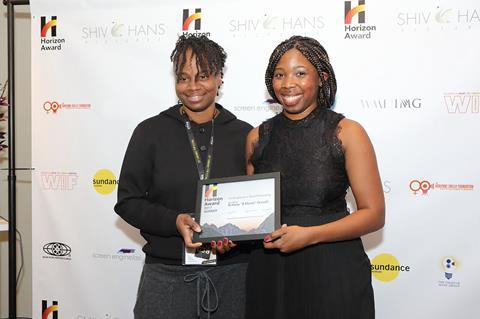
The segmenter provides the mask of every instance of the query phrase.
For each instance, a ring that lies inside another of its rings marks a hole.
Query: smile
[[[187,100],[194,103],[197,102],[198,102],[204,97],[201,95],[195,95],[191,96],[186,96]]]
[[[291,106],[295,105],[301,100],[302,96],[301,94],[297,95],[282,95],[282,99],[285,105],[287,106]]]

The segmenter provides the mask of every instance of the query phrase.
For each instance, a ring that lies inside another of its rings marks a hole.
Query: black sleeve
[[[144,232],[155,235],[166,236],[178,235],[176,227],[176,218],[179,213],[160,204],[153,202],[148,199],[148,192],[152,182],[154,174],[154,166],[155,146],[141,123],[134,131],[129,143],[123,162],[119,180],[117,203],[114,208],[115,212],[123,218],[128,223]]]

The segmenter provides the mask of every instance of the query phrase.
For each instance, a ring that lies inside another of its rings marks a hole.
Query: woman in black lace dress
[[[281,171],[282,227],[266,237],[263,243],[251,255],[247,283],[247,318],[283,318],[372,319],[375,315],[370,262],[364,251],[360,236],[380,229],[384,224],[384,199],[374,151],[367,134],[359,124],[329,109],[334,103],[336,88],[336,80],[326,52],[319,42],[311,38],[295,36],[278,45],[271,56],[266,73],[266,85],[273,99],[282,104],[283,112],[265,122],[250,132],[247,141],[247,170],[249,174]],[[349,185],[355,197],[358,210],[350,214],[346,207],[345,196]]]

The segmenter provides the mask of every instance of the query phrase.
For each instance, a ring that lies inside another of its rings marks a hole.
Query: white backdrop
[[[33,179],[33,317],[89,319],[131,318],[139,276],[144,257],[141,248],[143,241],[136,230],[121,220],[112,210],[116,200],[116,184],[127,143],[136,124],[176,103],[170,54],[181,32],[205,33],[224,47],[228,54],[226,73],[219,102],[243,119],[255,126],[273,115],[278,106],[269,104],[263,78],[270,53],[281,40],[295,34],[314,36],[326,47],[337,75],[338,92],[335,110],[361,123],[369,133],[377,153],[387,204],[386,228],[363,238],[373,265],[377,318],[480,318],[480,306],[474,292],[480,283],[478,246],[480,221],[478,214],[478,188],[480,184],[478,126],[480,122],[480,41],[480,4],[474,0],[381,1],[377,0],[318,2],[298,0],[293,4],[281,1],[237,1],[69,0],[31,0],[32,24],[32,164],[35,169]],[[184,9],[191,15],[200,8],[200,28],[195,31],[195,21],[182,31]],[[349,6],[360,10],[348,24],[345,9]]]

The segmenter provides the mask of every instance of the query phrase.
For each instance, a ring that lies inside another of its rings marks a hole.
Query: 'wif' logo
[[[66,191],[71,191],[77,184],[78,176],[76,173],[58,172],[41,172],[41,180],[43,187],[43,189],[57,191],[57,190]]]
[[[351,1],[345,1],[345,24],[351,24],[352,18],[356,15],[358,15],[358,23],[361,24],[365,23],[365,11],[366,9],[365,0],[358,0],[358,6],[351,8]]]
[[[48,307],[47,306],[47,302],[46,300],[42,300],[42,319],[47,319],[51,313],[52,315],[51,319],[58,319],[58,301],[52,301],[52,306]]]
[[[194,30],[200,30],[201,26],[201,10],[200,8],[196,8],[194,14],[190,15],[189,9],[183,9],[183,15],[182,30],[184,31],[188,31],[190,24],[194,21],[195,21],[194,26]]]
[[[51,35],[52,37],[56,37],[56,30],[57,20],[57,16],[52,16],[50,21],[46,22],[46,18],[45,16],[41,16],[41,37],[44,38],[45,38],[48,31],[49,30],[51,30]]]
[[[448,113],[453,114],[468,114],[466,113],[479,114],[480,112],[480,92],[464,92],[462,93],[446,93],[444,96],[444,100]]]

